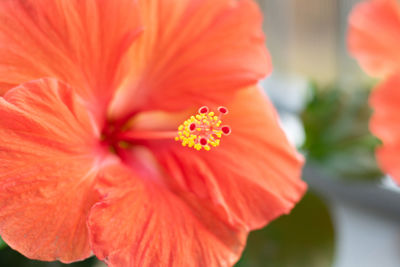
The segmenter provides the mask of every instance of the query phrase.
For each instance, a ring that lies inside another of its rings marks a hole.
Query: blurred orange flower
[[[383,146],[377,150],[377,158],[383,170],[389,174],[400,184],[400,167],[399,163],[400,153],[400,54],[399,46],[400,42],[400,4],[395,0],[370,0],[357,5],[352,12],[349,22],[349,31],[348,42],[350,53],[358,60],[360,64],[368,74],[385,79],[377,86],[370,99],[370,103],[374,110],[370,125],[371,131],[383,141]]]
[[[274,108],[257,86],[257,82],[271,70],[261,28],[261,14],[252,0],[117,0],[5,0],[0,2],[0,87],[3,96],[0,101],[0,235],[13,248],[33,259],[69,262],[85,259],[93,253],[111,266],[227,266],[235,263],[243,250],[248,232],[261,227],[282,214],[288,213],[304,193],[306,186],[299,178],[303,160],[288,142],[279,126]]]

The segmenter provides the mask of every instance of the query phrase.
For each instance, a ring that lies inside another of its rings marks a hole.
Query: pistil
[[[222,125],[222,117],[228,114],[228,109],[225,107],[218,107],[218,116],[205,105],[198,110],[198,114],[192,116],[181,124],[176,131],[136,130],[138,129],[124,130],[110,123],[103,133],[102,142],[103,142],[117,151],[126,147],[130,147],[136,143],[140,143],[147,140],[175,140],[181,142],[181,146],[192,148],[199,150],[203,149],[207,151],[210,151],[212,147],[216,147],[220,145],[222,136],[231,134],[231,127],[227,125]]]

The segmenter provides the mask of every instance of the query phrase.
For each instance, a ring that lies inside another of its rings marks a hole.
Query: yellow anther
[[[199,150],[203,149],[206,151],[210,151],[212,147],[216,147],[220,145],[220,140],[223,134],[228,136],[231,132],[229,126],[223,125],[225,126],[221,127],[222,122],[220,118],[227,113],[226,107],[224,113],[219,110],[220,112],[219,116],[215,116],[215,113],[211,111],[210,113],[207,107],[203,107],[199,110],[199,114],[191,116],[182,124],[178,126],[178,133],[176,138],[175,136],[175,140],[181,142],[181,146],[185,146]]]
[[[196,148],[194,149],[201,150],[202,146],[200,144],[197,144],[193,147]]]

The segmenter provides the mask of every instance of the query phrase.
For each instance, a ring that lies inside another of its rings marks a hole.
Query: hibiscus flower
[[[354,9],[350,17],[349,35],[348,40],[350,53],[355,57],[366,72],[370,75],[384,79],[375,89],[370,98],[370,103],[375,112],[371,119],[370,128],[373,133],[382,140],[383,146],[377,150],[377,158],[383,170],[389,174],[400,184],[400,169],[399,165],[400,151],[400,53],[398,46],[400,43],[400,4],[395,0],[372,0],[358,4]]]
[[[261,29],[261,14],[251,0],[53,0],[5,0],[0,2],[0,136],[0,235],[13,248],[30,258],[48,261],[59,260],[66,263],[84,259],[94,254],[112,266],[231,266],[237,261],[244,247],[248,231],[262,227],[282,214],[288,213],[304,193],[305,185],[299,178],[303,160],[288,142],[278,124],[276,114],[270,102],[256,85],[271,69]]]

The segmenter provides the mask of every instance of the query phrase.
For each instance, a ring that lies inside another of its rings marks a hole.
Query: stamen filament
[[[123,132],[118,135],[118,138],[120,138],[120,140],[157,140],[170,139],[174,139],[176,136],[177,132],[175,131],[152,131],[148,130],[146,131],[142,131],[134,130],[136,131],[131,131]]]

